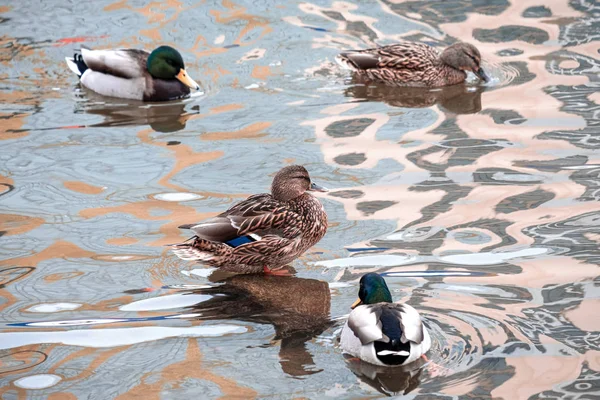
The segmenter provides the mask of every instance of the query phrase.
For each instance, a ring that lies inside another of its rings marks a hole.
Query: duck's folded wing
[[[405,69],[418,70],[424,69],[431,65],[432,60],[437,59],[438,55],[437,51],[433,48],[424,44],[406,43],[399,44],[364,50],[353,51],[339,54],[356,68],[364,70],[375,68]]]
[[[410,305],[394,303],[389,306],[390,311],[396,313],[402,332],[401,342],[405,343],[409,341],[419,344],[423,341],[424,337],[423,326],[421,318],[418,312],[412,307]]]
[[[381,311],[380,307],[372,305],[362,305],[355,308],[351,313],[348,320],[348,326],[363,345],[379,340],[383,339],[382,325],[380,321]]]
[[[244,236],[250,236],[255,240],[260,240],[261,236],[269,235],[284,236],[289,239],[301,234],[298,224],[300,216],[286,208],[279,202],[275,200],[269,195],[262,194],[253,196],[235,205],[225,212],[216,217],[204,221],[200,223],[180,226],[180,228],[193,230],[197,236],[211,241],[226,242]]]
[[[91,70],[129,79],[142,77],[146,71],[146,63],[149,53],[143,50],[133,49],[101,50],[93,50],[82,47],[81,52],[84,62]]]
[[[383,305],[379,304],[371,305],[363,305],[355,308],[349,316],[348,325],[353,332],[361,341],[363,345],[376,341],[388,342],[389,338],[384,334],[381,319],[383,312],[383,307],[393,315],[386,314],[400,325],[401,337],[402,344],[410,341],[420,345],[424,338],[423,326],[420,315],[414,308],[405,304],[392,303]]]

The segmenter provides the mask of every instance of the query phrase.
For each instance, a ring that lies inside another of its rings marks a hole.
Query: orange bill
[[[180,71],[176,76],[177,79],[181,82],[187,86],[192,89],[199,90],[200,90],[200,88],[198,84],[189,76],[185,70],[186,69],[180,69]]]

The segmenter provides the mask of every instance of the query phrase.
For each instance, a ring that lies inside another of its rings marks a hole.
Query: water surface
[[[599,244],[600,240],[598,93],[598,4],[587,1],[427,1],[205,2],[177,1],[34,2],[25,0],[1,6],[0,137],[0,398],[250,398],[374,398],[403,393],[409,398],[590,398],[600,392]],[[322,197],[331,225],[324,239],[294,264],[294,277],[227,276],[175,258],[163,245],[187,238],[176,226],[210,217],[249,194],[264,192],[278,168],[292,163],[305,164],[315,181],[334,190]],[[204,92],[184,101],[153,105],[103,98],[80,88],[63,61],[81,44],[91,47],[152,47],[169,43],[182,51],[190,75],[203,84]],[[409,303],[421,312],[434,340],[428,363],[388,372],[344,357],[336,339],[357,293],[360,275],[373,271],[384,273],[395,298]],[[333,62],[337,52],[412,39],[441,48],[460,38],[479,47],[492,82],[481,86],[472,76],[466,84],[432,91],[360,85]]]

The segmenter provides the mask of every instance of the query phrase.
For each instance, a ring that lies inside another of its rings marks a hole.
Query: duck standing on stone
[[[66,61],[69,69],[79,76],[82,85],[95,92],[105,96],[154,102],[173,100],[184,97],[190,94],[190,89],[200,90],[199,85],[187,74],[181,54],[175,49],[169,46],[160,46],[150,53],[144,50],[134,49],[117,49],[93,50],[85,48],[81,48],[81,54],[76,54],[71,58],[67,57]]]
[[[327,229],[327,216],[321,203],[308,192],[313,191],[326,192],[326,189],[312,182],[307,171],[303,166],[293,165],[281,169],[272,180],[271,194],[255,194],[215,217],[199,223],[179,226],[183,229],[190,229],[196,234],[189,241],[171,246],[174,253],[182,259],[200,261],[223,270],[238,273],[260,273],[288,275],[280,269],[301,255],[323,237]]]
[[[430,349],[431,340],[418,312],[412,307],[406,304],[394,303],[390,292],[384,279],[376,273],[367,273],[360,279],[359,299],[352,305],[353,309],[341,333],[340,344],[343,351],[366,362],[376,365],[393,367],[409,364],[425,354]]]
[[[477,48],[469,43],[459,42],[447,47],[441,54],[434,48],[428,45],[420,43],[405,42],[398,44],[364,50],[357,50],[340,53],[335,60],[344,67],[351,70],[360,77],[372,81],[401,86],[439,87],[463,83],[467,75],[465,71],[470,71],[486,83],[490,79],[481,66],[481,55]]]

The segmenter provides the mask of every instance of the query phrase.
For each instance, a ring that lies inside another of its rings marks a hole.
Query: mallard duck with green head
[[[490,79],[481,66],[481,55],[478,49],[471,44],[462,42],[455,43],[448,47],[440,54],[435,48],[421,43],[405,42],[397,44],[371,49],[350,51],[339,54],[335,59],[342,67],[352,70],[356,75],[367,80],[401,86],[438,87],[452,85],[464,82],[467,76],[466,71],[470,71],[486,83]]]
[[[430,349],[431,340],[418,312],[412,307],[406,304],[394,303],[391,294],[385,281],[381,276],[375,273],[367,273],[360,280],[359,298],[352,306],[352,311],[341,333],[340,344],[343,351],[368,363],[381,366],[395,367],[409,364],[425,354]]]
[[[173,100],[190,95],[190,89],[199,90],[199,85],[187,74],[181,54],[175,49],[169,46],[160,46],[150,53],[144,50],[135,49],[93,50],[85,48],[81,48],[81,54],[75,54],[72,59],[67,56],[66,61],[69,69],[79,76],[82,85],[95,92],[105,96],[154,102]]]
[[[182,259],[187,260],[201,261],[210,266],[234,273],[247,273],[288,274],[280,270],[286,265],[301,255],[323,237],[327,229],[327,215],[320,201],[309,193],[316,191],[324,192],[326,189],[312,182],[308,172],[303,166],[293,165],[282,169],[274,176],[270,194],[265,193],[254,195],[237,204],[215,217],[196,224],[183,225],[179,228],[192,230],[195,235],[187,242],[171,245],[173,252]]]

